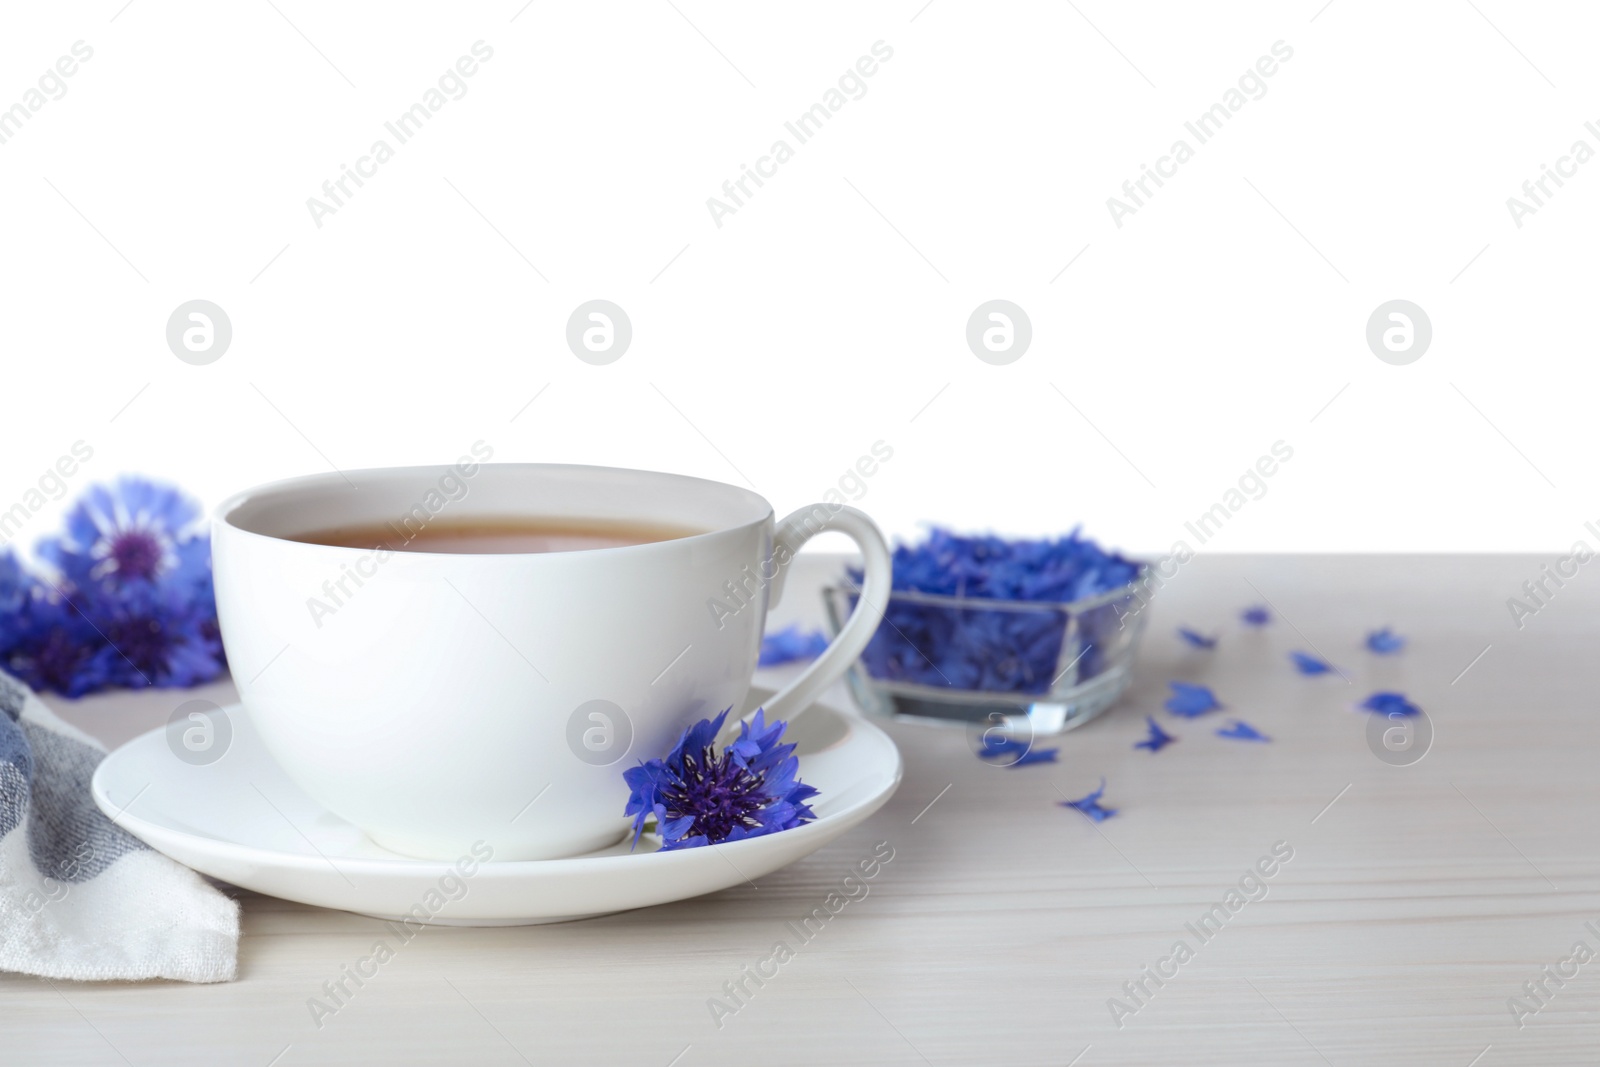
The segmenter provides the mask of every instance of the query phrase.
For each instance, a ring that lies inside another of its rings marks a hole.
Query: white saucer
[[[523,925],[578,919],[670,902],[741,885],[813,853],[863,821],[887,801],[901,781],[902,762],[895,744],[874,724],[819,703],[791,723],[787,738],[797,743],[801,779],[821,790],[812,804],[817,820],[792,830],[721,845],[668,852],[653,851],[659,842],[647,834],[631,854],[627,843],[569,859],[482,863],[465,882],[462,894],[452,864],[404,857],[379,847],[354,826],[326,810],[293,785],[265,749],[242,705],[227,708],[233,735],[224,756],[209,765],[193,766],[175,757],[161,728],[139,736],[106,757],[92,778],[92,796],[102,812],[155,849],[196,870],[242,888],[290,900],[390,919],[405,917],[420,903],[431,924],[472,926]],[[752,689],[750,708],[772,694]]]

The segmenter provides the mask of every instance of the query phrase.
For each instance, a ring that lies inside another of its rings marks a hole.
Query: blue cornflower
[[[1268,736],[1263,734],[1243,721],[1233,720],[1229,726],[1215,731],[1217,736],[1231,739],[1266,742],[1272,740]]]
[[[825,635],[819,631],[802,629],[799,624],[793,624],[788,627],[763,637],[759,659],[759,667],[771,667],[794,662],[814,660],[826,649],[828,641]]]
[[[1333,667],[1325,661],[1317,657],[1301,651],[1290,651],[1289,657],[1301,674],[1312,676],[1325,674],[1333,672]]]
[[[1135,743],[1133,747],[1147,749],[1154,753],[1175,740],[1173,736],[1166,733],[1157,723],[1152,716],[1147,715],[1149,734],[1146,739]]]
[[[92,601],[84,611],[103,639],[90,662],[109,684],[131,687],[187,688],[217,677],[223,671],[223,654],[211,604],[200,605],[180,591],[166,590],[133,597]]]
[[[36,589],[22,604],[16,614],[7,617],[3,667],[37,691],[52,691],[75,699],[109,685],[108,675],[103,665],[94,661],[95,653],[106,645],[104,638],[78,610],[57,596]]]
[[[35,583],[22,568],[11,551],[0,551],[0,647],[6,643],[6,631],[28,602]]]
[[[1251,606],[1240,614],[1242,621],[1248,625],[1257,627],[1264,626],[1270,623],[1272,617],[1270,612],[1265,606]]]
[[[38,554],[57,571],[53,579],[34,586],[4,651],[4,664],[36,688],[77,696],[109,686],[182,688],[214,679],[226,669],[215,610],[209,539],[199,524],[199,507],[174,489],[135,477],[122,477],[111,487],[92,485],[66,515],[64,534],[41,540]]]
[[[1414,716],[1420,712],[1420,708],[1408,700],[1403,694],[1396,692],[1374,692],[1359,707],[1364,710],[1389,716]]]
[[[146,589],[158,583],[209,588],[209,538],[198,532],[199,507],[176,489],[136,477],[123,476],[111,487],[91,485],[66,516],[64,534],[43,539],[38,548],[41,558],[54,565],[68,584],[84,593],[118,595],[133,590]]]
[[[981,749],[977,753],[979,757],[1001,766],[1014,767],[1047,762],[1056,763],[1059,748],[1036,748],[1029,742],[1021,741],[992,732],[983,734]]]
[[[1117,813],[1117,809],[1113,809],[1102,806],[1099,802],[1106,788],[1106,780],[1102,778],[1099,787],[1080,799],[1060,802],[1060,806],[1074,809],[1096,822],[1103,821]]]
[[[13,650],[23,643],[28,633],[28,609],[31,603],[36,584],[23,569],[11,551],[3,549],[0,553],[0,667],[7,663]]]
[[[1173,681],[1169,683],[1173,693],[1166,701],[1164,705],[1169,712],[1187,718],[1192,718],[1222,707],[1211,690],[1205,686]]]
[[[1216,648],[1218,637],[1204,635],[1186,627],[1179,627],[1177,632],[1182,639],[1190,645],[1196,648],[1210,650]]]
[[[1378,654],[1392,654],[1400,651],[1406,643],[1406,639],[1393,633],[1388,626],[1367,634],[1365,645],[1371,651]]]
[[[786,725],[783,721],[765,722],[763,710],[758,710],[751,722],[741,722],[739,736],[718,755],[714,742],[731,708],[711,720],[702,719],[687,729],[665,759],[651,759],[623,772],[631,791],[624,814],[634,817],[634,846],[652,814],[666,851],[760,836],[796,827],[816,817],[806,802],[819,791],[797,780],[798,758],[792,755],[794,744],[780,744]]]

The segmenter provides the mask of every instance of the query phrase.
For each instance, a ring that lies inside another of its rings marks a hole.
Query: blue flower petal
[[[1135,743],[1133,747],[1146,749],[1153,753],[1158,751],[1166,745],[1177,739],[1166,733],[1151,716],[1146,715],[1149,733],[1146,739]]]
[[[1359,707],[1372,713],[1390,716],[1413,716],[1419,714],[1421,709],[1399,692],[1374,692]]]
[[[1020,741],[991,731],[983,736],[977,755],[981,758],[999,765],[1011,768],[1039,763],[1053,763],[1057,761],[1058,748],[1037,748],[1030,742]]]
[[[1259,605],[1248,608],[1241,613],[1241,619],[1245,624],[1256,627],[1266,626],[1271,622],[1272,616],[1268,608]]]
[[[1193,718],[1222,707],[1211,690],[1205,686],[1175,681],[1168,683],[1173,692],[1164,705],[1169,712],[1187,718]]]
[[[1078,811],[1096,822],[1102,821],[1118,813],[1116,809],[1104,807],[1099,802],[1106,788],[1106,780],[1102,778],[1099,787],[1082,798],[1060,802],[1060,806],[1071,808]]]
[[[982,758],[1025,754],[1029,747],[1027,743],[1010,738],[995,732],[987,732],[983,735],[978,755]]]
[[[1217,637],[1204,635],[1186,627],[1178,627],[1177,632],[1182,639],[1193,647],[1206,650],[1214,649],[1218,641]]]
[[[694,824],[696,818],[692,815],[686,815],[679,818],[667,820],[661,827],[660,833],[664,840],[670,842],[675,842],[681,839]]]
[[[1310,654],[1297,650],[1289,652],[1289,657],[1299,672],[1304,675],[1313,676],[1331,673],[1334,669],[1328,662]]]
[[[1393,633],[1389,627],[1384,627],[1368,634],[1365,641],[1366,647],[1374,653],[1386,655],[1396,653],[1403,649],[1406,642],[1405,638]]]
[[[1214,731],[1217,736],[1231,739],[1263,742],[1270,741],[1271,738],[1261,733],[1254,728],[1240,720],[1233,720],[1230,726]]]
[[[825,650],[828,644],[826,636],[819,631],[803,629],[799,624],[793,624],[784,629],[763,637],[759,661],[760,667],[771,667],[796,662],[813,660]]]
[[[23,569],[12,552],[8,549],[0,552],[0,620],[8,620],[17,616],[32,597],[36,584]],[[0,642],[5,639],[0,635]]]
[[[1069,619],[1065,611],[990,610],[911,602],[892,598],[884,621],[862,655],[861,662],[870,676],[888,681],[992,692],[1044,694],[1076,656],[1076,677],[1086,681],[1100,674],[1125,622],[1117,613],[1119,605],[1109,604],[1078,616],[1081,647],[1062,652]],[[920,545],[896,547],[893,563],[893,590],[982,599],[1063,604],[1123,588],[1137,581],[1141,564],[1107,551],[1077,531],[1055,540],[1008,540],[993,536],[962,536],[936,526]]]

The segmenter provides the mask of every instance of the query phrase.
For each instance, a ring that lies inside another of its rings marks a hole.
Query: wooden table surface
[[[1600,786],[1593,771],[1600,734],[1600,576],[1579,572],[1517,629],[1505,604],[1548,560],[1530,557],[1214,556],[1193,559],[1155,602],[1133,687],[1116,710],[1059,739],[1060,762],[1000,770],[977,760],[963,731],[891,723],[907,765],[899,794],[861,828],[795,866],[713,897],[550,927],[425,930],[320,1029],[306,1004],[340,968],[370,951],[378,921],[245,893],[238,981],[223,985],[63,983],[0,974],[0,1062],[7,1065],[622,1064],[632,1067],[795,1064],[1398,1064],[1454,1067],[1600,1061],[1600,961],[1569,964],[1577,941],[1600,953],[1600,866]],[[850,905],[718,1027],[707,1004],[782,939],[881,841],[894,852],[865,897]],[[1374,690],[1401,690],[1426,710],[1436,733],[1430,753],[1409,767],[1377,759],[1355,704]],[[71,720],[112,743],[164,721],[174,695],[142,693],[54,703]],[[1209,683],[1228,709],[1190,722],[1159,711],[1168,679]],[[774,620],[817,616],[817,560],[805,560]],[[1097,825],[1056,802],[1085,793],[1104,775],[1117,816]],[[1386,623],[1411,639],[1404,654],[1381,659],[1360,647],[1365,631]],[[1300,677],[1285,660],[1289,650],[1321,651],[1349,676]],[[1180,739],[1156,755],[1132,749],[1150,712]],[[1222,632],[1215,652],[1192,651],[1173,636],[1178,623]],[[1230,715],[1272,736],[1267,745],[1214,737]],[[1246,632],[1237,610],[1267,599],[1279,612],[1272,626]],[[1516,1020],[1507,1002],[1542,981],[1541,1009]],[[1266,878],[1246,878],[1275,847],[1293,854]],[[1197,925],[1219,903],[1227,920]]]

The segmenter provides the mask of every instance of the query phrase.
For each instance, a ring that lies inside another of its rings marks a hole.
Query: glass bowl
[[[1149,565],[1141,565],[1137,579],[1128,585],[1070,603],[1006,600],[895,591],[873,640],[847,674],[854,697],[870,715],[1002,729],[1010,735],[1052,735],[1087,722],[1112,706],[1127,688],[1149,598]],[[830,628],[835,636],[854,608],[860,589],[847,579],[822,590]]]

